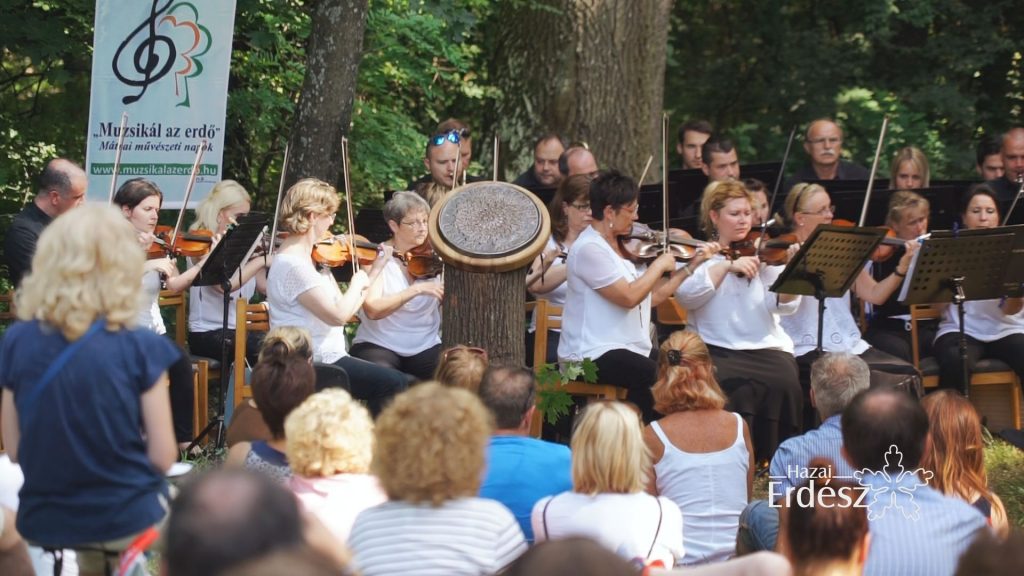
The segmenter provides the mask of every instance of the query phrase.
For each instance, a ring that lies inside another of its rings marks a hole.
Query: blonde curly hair
[[[117,330],[134,325],[138,313],[145,256],[139,246],[135,230],[118,209],[108,205],[86,204],[55,219],[40,236],[32,263],[32,271],[24,278],[16,296],[17,316],[22,320],[36,319],[56,328],[69,340],[75,340],[84,334],[97,317],[105,317],[108,330]]]
[[[335,188],[326,182],[313,178],[305,178],[296,183],[287,191],[280,208],[279,217],[279,223],[282,230],[292,233],[303,234],[311,228],[313,217],[332,213],[337,211],[340,205],[339,194]]]
[[[369,412],[346,391],[339,388],[329,388],[310,396],[287,416],[284,424],[288,460],[293,473],[306,477],[326,477],[344,473],[366,474],[369,470],[373,447],[373,424]]]
[[[376,424],[376,443],[371,471],[377,476],[390,499],[416,503],[428,502],[435,506],[456,498],[476,496],[480,487],[489,437],[493,429],[492,417],[474,393],[461,389],[445,387],[435,381],[420,384],[401,394],[380,414]]]

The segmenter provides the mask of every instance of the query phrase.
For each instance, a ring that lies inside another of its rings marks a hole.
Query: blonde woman
[[[473,575],[498,573],[527,549],[519,523],[509,510],[497,502],[477,497],[484,472],[486,450],[493,426],[491,416],[475,394],[465,390],[445,387],[433,381],[416,386],[395,398],[379,417],[376,424],[376,442],[371,470],[379,479],[390,501],[362,512],[356,519],[348,542],[357,568],[365,576],[404,574],[424,574]]]
[[[929,164],[926,156],[918,147],[908,146],[897,151],[893,158],[891,165],[891,173],[890,188],[894,190],[910,190],[930,187],[930,175]]]
[[[684,558],[682,515],[678,506],[667,497],[655,497],[644,492],[651,464],[649,454],[644,444],[639,414],[632,408],[620,402],[596,402],[587,407],[577,425],[571,441],[573,490],[539,500],[534,506],[532,520],[535,542],[577,536],[590,537],[626,559],[638,558],[645,562],[661,561],[667,568]]]
[[[311,254],[318,241],[329,231],[339,206],[338,192],[331,185],[319,180],[308,178],[299,181],[288,190],[281,204],[279,216],[281,230],[290,233],[275,254],[274,264],[268,275],[267,290],[271,326],[302,326],[309,330],[313,340],[315,361],[335,365],[346,371],[354,398],[367,401],[372,414],[377,415],[389,399],[409,385],[411,378],[401,372],[353,357],[348,354],[344,326],[361,308],[371,285],[378,279],[385,265],[392,260],[392,247],[384,246],[368,272],[361,270],[353,274],[346,291],[342,292],[329,270],[318,271]]]
[[[715,378],[715,370],[708,348],[696,333],[677,330],[662,344],[659,353],[659,377],[652,391],[655,401],[655,409],[666,416],[644,429],[644,439],[654,461],[653,472],[647,488],[650,494],[667,496],[683,511],[683,536],[686,554],[681,563],[689,565],[727,560],[734,554],[740,515],[751,496],[754,466],[754,452],[747,424],[739,414],[724,410],[726,399]]]
[[[27,541],[37,546],[77,549],[81,574],[110,573],[102,550],[121,551],[142,532],[161,524],[166,514],[168,490],[163,474],[176,459],[175,439],[171,424],[167,369],[181,355],[171,341],[148,330],[133,329],[139,310],[144,258],[137,246],[135,231],[118,211],[108,206],[89,204],[56,219],[41,235],[29,275],[23,279],[17,302],[19,322],[10,327],[0,345],[0,384],[3,388],[2,421],[4,443],[11,461],[20,462],[24,476],[16,525]]]
[[[328,389],[311,395],[285,419],[285,432],[288,459],[292,470],[289,486],[310,513],[317,515],[339,541],[347,542],[355,517],[364,510],[388,500],[377,479],[369,473],[373,444],[373,423],[367,410],[342,389]]]
[[[224,301],[222,288],[218,286],[190,286],[189,298],[188,340],[190,352],[195,355],[217,359],[221,359],[223,339],[227,336],[223,332]],[[235,180],[223,180],[215,185],[209,195],[196,207],[196,219],[190,230],[207,230],[222,236],[236,219],[250,212],[251,203],[250,194]],[[227,329],[233,333],[235,327],[236,299],[249,300],[257,290],[261,293],[266,293],[266,275],[271,258],[253,258],[237,273],[232,275],[231,303],[228,309]],[[254,365],[259,347],[259,332],[250,332],[246,350],[248,361]]]
[[[442,353],[440,362],[435,373],[434,379],[445,386],[465,389],[477,394],[484,374],[489,365],[486,349],[458,345],[447,349]]]

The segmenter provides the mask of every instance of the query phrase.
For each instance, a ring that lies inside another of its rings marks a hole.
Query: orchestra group
[[[636,255],[639,183],[612,168],[604,169],[587,145],[547,132],[533,143],[533,164],[512,182],[530,191],[552,189],[550,238],[531,266],[524,298],[542,298],[561,309],[561,328],[547,333],[547,355],[532,362],[594,362],[600,383],[625,388],[626,403],[593,403],[575,418],[571,479],[553,469],[570,464],[560,451],[537,484],[560,487],[530,500],[506,525],[477,496],[483,469],[459,468],[474,480],[430,477],[474,442],[477,394],[492,412],[488,434],[526,435],[536,396],[528,369],[487,365],[486,351],[465,346],[443,350],[440,330],[445,298],[443,266],[415,267],[418,258],[437,263],[427,229],[431,207],[473,177],[471,132],[465,123],[451,118],[427,139],[423,161],[427,174],[391,196],[381,211],[391,238],[379,243],[343,287],[315,255],[323,242],[347,241],[331,233],[344,196],[329,183],[305,177],[286,190],[275,213],[279,237],[232,276],[226,320],[224,287],[194,285],[210,250],[185,257],[156,226],[165,195],[154,182],[139,177],[120,183],[109,206],[85,202],[86,173],[68,159],[51,160],[38,178],[37,194],[7,229],[4,252],[19,322],[7,328],[0,349],[3,445],[25,473],[16,527],[30,544],[78,549],[82,573],[103,573],[108,559],[99,543],[124,551],[146,527],[162,528],[171,495],[162,474],[193,441],[193,360],[220,357],[225,346],[245,346],[260,421],[227,463],[269,472],[276,482],[301,482],[300,499],[324,505],[321,481],[341,472],[388,475],[347,487],[376,513],[352,514],[342,530],[363,573],[416,573],[415,566],[389,557],[383,535],[404,523],[430,522],[419,537],[436,546],[452,525],[477,516],[501,541],[469,544],[467,555],[492,554],[490,569],[452,573],[490,573],[504,568],[525,552],[525,543],[588,534],[605,544],[627,531],[612,551],[669,566],[725,561],[734,554],[739,524],[758,536],[761,509],[749,503],[751,478],[791,455],[795,444],[818,433],[836,442],[874,439],[853,424],[887,432],[885,413],[913,432],[919,415],[936,435],[943,410],[962,409],[963,377],[983,359],[999,360],[1024,379],[1024,300],[1018,295],[963,303],[964,356],[957,307],[939,302],[939,318],[910,331],[910,308],[898,298],[930,229],[931,204],[921,192],[935,179],[920,148],[903,147],[891,159],[885,221],[866,224],[889,229],[895,253],[864,265],[846,294],[825,300],[821,318],[817,298],[772,292],[777,278],[819,227],[837,221],[829,182],[873,180],[874,172],[843,158],[843,130],[831,118],[812,121],[801,136],[807,161],[780,185],[745,179],[735,144],[704,120],[681,124],[676,148],[683,169],[704,174],[708,182],[689,211],[698,223],[682,257],[667,250],[651,257]],[[967,230],[1003,227],[1024,179],[1024,127],[978,145],[976,168],[981,181],[961,193],[957,228]],[[935,523],[960,539],[951,563],[894,572],[886,550],[908,545],[876,536],[850,532],[848,556],[878,573],[941,573],[954,565],[973,536],[972,504],[993,527],[1006,528],[1005,510],[984,485],[967,496],[948,485],[943,491],[969,501]],[[197,207],[190,233],[206,235],[212,248],[253,205],[248,192],[234,180],[222,180]],[[269,306],[271,335],[235,344],[235,303],[259,293]],[[328,467],[331,446],[318,410],[330,412],[342,434],[359,435],[365,463],[352,469]],[[188,350],[165,335],[158,296],[188,291]],[[456,371],[458,352],[480,363],[466,397],[426,383]],[[686,330],[659,341],[654,309],[671,298],[686,312]],[[914,351],[937,360],[940,392],[925,396]],[[321,430],[312,441],[323,454],[312,465],[293,452],[304,427]],[[335,396],[309,365],[338,367],[349,395]],[[430,502],[449,517],[420,518],[398,503]],[[877,470],[854,446],[844,446],[849,463]],[[768,540],[795,538],[798,515]],[[525,378],[531,388],[514,406],[507,396]],[[694,502],[682,482],[716,494]],[[531,351],[538,319],[534,315],[522,335]],[[801,547],[790,544],[783,549],[798,572]],[[614,478],[636,453],[635,477]],[[503,461],[493,456],[483,494]],[[904,457],[936,465],[932,451]],[[838,448],[823,455],[845,470]],[[524,461],[507,472],[521,475],[534,464]],[[717,470],[710,477],[692,473],[692,465]],[[701,516],[704,512],[724,518],[724,528]]]

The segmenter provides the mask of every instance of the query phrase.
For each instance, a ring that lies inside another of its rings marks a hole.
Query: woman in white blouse
[[[379,281],[371,285],[359,314],[361,320],[351,350],[352,356],[409,374],[419,380],[428,380],[432,378],[438,363],[441,350],[440,327],[443,286],[438,275],[419,279],[412,276],[408,267],[397,258],[392,258],[385,264]],[[385,244],[392,246],[396,254],[407,254],[427,242],[429,206],[423,198],[413,192],[396,192],[383,209],[384,217],[393,235]]]
[[[699,250],[689,263],[677,269],[675,258],[663,253],[645,267],[635,262],[618,238],[630,234],[638,212],[638,189],[632,179],[613,171],[601,175],[591,182],[589,196],[592,222],[579,236],[569,252],[567,263],[567,288],[558,353],[559,361],[580,361],[588,357],[597,365],[599,382],[627,388],[627,400],[639,407],[645,422],[656,419],[650,389],[655,382],[657,366],[650,356],[652,345],[650,326],[651,309],[670,295],[718,246],[712,243]]]
[[[372,414],[376,415],[393,396],[408,387],[411,378],[401,372],[352,357],[348,354],[344,326],[362,306],[369,288],[379,278],[384,266],[392,260],[393,247],[383,246],[369,273],[360,270],[353,275],[344,294],[328,270],[318,271],[312,258],[313,248],[334,222],[339,203],[338,193],[331,185],[316,179],[308,178],[299,181],[288,190],[281,204],[279,216],[281,229],[289,233],[276,254],[267,279],[267,290],[271,326],[298,326],[308,329],[313,339],[314,361],[333,364],[347,371],[352,397],[366,401]]]
[[[645,483],[650,470],[650,458],[642,437],[641,424],[637,413],[624,403],[606,401],[589,404],[577,425],[571,442],[573,490],[541,499],[534,505],[531,520],[536,542],[579,536],[589,537],[628,560],[639,558],[645,562],[661,560],[668,568],[684,557],[682,516],[678,506],[667,497],[656,497],[644,492]]]
[[[800,432],[802,399],[792,342],[779,325],[779,316],[794,313],[800,302],[800,296],[772,294],[769,289],[781,271],[783,266],[768,266],[754,257],[728,258],[720,254],[715,256],[676,291],[677,301],[687,309],[688,327],[697,332],[706,344],[715,367],[717,380],[728,397],[730,408],[743,416],[753,432],[757,462],[768,462],[781,441]],[[753,198],[741,182],[721,181],[710,184],[704,191],[701,207],[703,228],[710,238],[717,238],[724,246],[745,239],[753,223]],[[798,247],[794,245],[789,250],[793,254]]]

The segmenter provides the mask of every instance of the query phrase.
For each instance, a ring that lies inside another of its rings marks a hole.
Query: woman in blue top
[[[151,331],[132,328],[138,315],[145,256],[138,250],[135,230],[115,208],[88,204],[56,219],[42,234],[33,261],[32,273],[24,279],[16,299],[19,322],[9,328],[0,346],[0,385],[3,389],[2,424],[5,446],[12,461],[20,462],[25,477],[16,526],[28,542],[45,547],[77,549],[81,573],[104,573],[104,550],[121,551],[140,534],[161,523],[166,514],[168,492],[164,474],[177,457],[171,421],[167,369],[181,355],[170,340]]]

